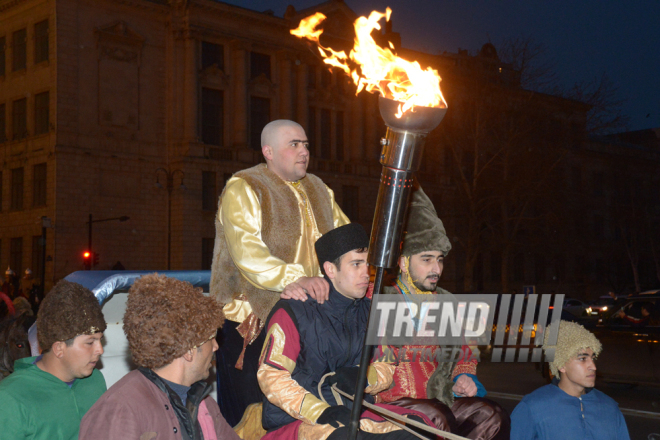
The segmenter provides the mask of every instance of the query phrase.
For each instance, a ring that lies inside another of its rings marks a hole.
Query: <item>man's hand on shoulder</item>
[[[452,389],[454,393],[458,396],[463,397],[474,397],[477,393],[477,386],[472,378],[464,374],[458,377]]]
[[[295,282],[291,283],[285,287],[280,296],[281,299],[293,299],[303,301],[307,299],[308,295],[317,300],[318,303],[321,304],[328,299],[329,291],[329,285],[325,279],[318,277],[301,277]]]

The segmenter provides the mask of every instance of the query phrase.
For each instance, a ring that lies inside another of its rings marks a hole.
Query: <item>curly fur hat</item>
[[[225,322],[221,306],[213,298],[203,295],[202,290],[194,287],[189,283],[154,273],[140,277],[129,290],[123,328],[128,340],[133,359],[137,365],[152,369],[163,367],[185,354],[188,350],[205,342]]]
[[[98,300],[90,290],[79,284],[64,280],[60,280],[46,296],[39,309],[37,317],[37,336],[40,347],[45,351],[50,349],[55,342],[68,340],[77,336],[85,334],[92,334],[105,331],[106,323]]]
[[[420,186],[416,185],[413,192],[407,218],[407,223],[404,230],[403,235],[402,255],[409,257],[425,251],[441,251],[445,257],[451,249],[451,244],[447,236],[443,223],[439,217],[430,199],[424,192]]]
[[[559,324],[559,331],[556,345],[549,345],[549,336],[552,332],[553,324],[547,327],[544,339],[543,349],[547,352],[548,349],[555,348],[554,361],[549,363],[552,374],[557,377],[559,376],[559,370],[572,358],[576,357],[579,351],[588,348],[592,349],[596,357],[601,351],[602,347],[600,342],[593,334],[577,323],[562,320]]]

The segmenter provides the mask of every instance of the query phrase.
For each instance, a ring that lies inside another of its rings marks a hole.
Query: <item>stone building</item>
[[[334,47],[349,48],[355,14],[342,0],[330,0],[309,10],[298,11],[289,6],[283,18],[211,0],[0,0],[0,267],[21,272],[29,267],[40,276],[42,217],[50,219],[52,228],[46,228],[45,259],[46,289],[56,280],[84,267],[82,253],[90,248],[99,255],[97,269],[109,269],[119,264],[127,269],[209,269],[215,232],[213,222],[219,194],[232,173],[262,161],[259,140],[261,129],[270,119],[291,118],[305,126],[313,150],[309,171],[320,176],[335,192],[339,204],[352,220],[371,225],[381,167],[379,139],[385,132],[374,95],[363,92],[355,97],[355,89],[343,73],[328,70],[306,43],[288,34],[301,18],[319,10],[328,16],[323,38]],[[455,244],[455,259],[448,263],[442,282],[452,290],[463,291],[466,263],[464,196],[448,167],[458,168],[447,145],[458,122],[471,101],[466,98],[476,79],[493,87],[510,102],[538,101],[543,112],[553,114],[554,127],[573,139],[583,139],[586,106],[522,90],[515,70],[499,61],[495,48],[488,44],[475,56],[463,51],[434,55],[406,50],[390,26],[378,37],[393,42],[401,55],[438,69],[450,108],[446,122],[429,136],[420,180],[440,211]],[[479,251],[480,257],[470,262],[475,268],[497,266],[482,260],[487,253]],[[483,288],[494,289],[494,280]]]

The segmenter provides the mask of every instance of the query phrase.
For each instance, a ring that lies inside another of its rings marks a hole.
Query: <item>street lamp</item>
[[[94,220],[92,215],[90,212],[88,222],[86,222],[88,225],[88,246],[87,251],[90,255],[89,256],[90,262],[88,266],[87,265],[87,270],[91,270],[92,265],[92,261],[94,261],[92,247],[92,227],[93,223],[97,223],[118,220],[116,221],[125,222],[131,218],[127,216],[116,217],[103,219]]]
[[[174,179],[177,174],[180,174],[180,179],[181,181],[179,189],[186,190],[183,180],[186,174],[181,169],[169,170],[162,168],[158,168],[156,171],[157,182],[155,184],[157,188],[163,189],[163,188],[167,189],[168,217],[167,226],[168,230],[167,247],[167,270],[171,270],[171,198],[172,192],[174,188]],[[164,173],[166,180],[166,188],[160,182],[160,173]]]

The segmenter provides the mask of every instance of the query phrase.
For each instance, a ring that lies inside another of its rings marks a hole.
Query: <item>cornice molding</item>
[[[27,0],[3,0],[5,1],[0,1],[0,12],[3,12],[12,8],[22,3],[26,3],[29,1]]]

